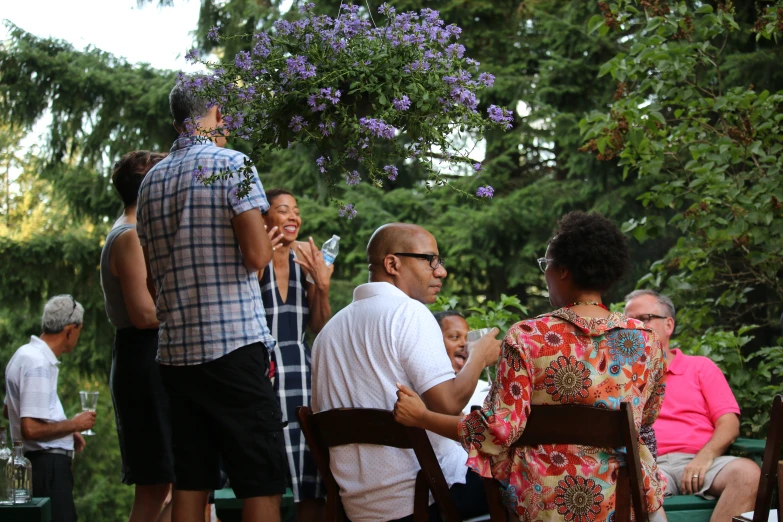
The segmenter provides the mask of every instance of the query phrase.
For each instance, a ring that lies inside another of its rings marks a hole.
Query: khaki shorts
[[[680,453],[669,453],[663,456],[658,456],[657,463],[659,470],[667,477],[667,485],[664,494],[666,496],[681,495],[680,484],[685,467],[688,465],[695,456],[694,454]],[[706,493],[709,489],[718,473],[729,463],[739,457],[729,456],[720,456],[715,459],[706,474],[703,487],[694,494],[706,499],[712,499],[717,498]]]

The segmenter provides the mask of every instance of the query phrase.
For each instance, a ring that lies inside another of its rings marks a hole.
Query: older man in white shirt
[[[69,522],[77,520],[73,497],[73,479],[71,468],[73,454],[82,450],[86,442],[79,432],[94,427],[96,412],[83,412],[70,419],[66,417],[57,392],[59,356],[72,352],[78,340],[82,327],[84,308],[69,295],[59,295],[49,300],[44,307],[41,337],[32,336],[30,342],[17,349],[6,367],[6,395],[4,405],[4,414],[10,421],[13,441],[23,441],[24,455],[32,462],[33,474],[33,497],[51,497],[53,522]]]
[[[431,410],[458,415],[467,403],[484,368],[496,363],[500,350],[500,341],[495,340],[496,330],[477,342],[461,372],[456,376],[446,351],[439,325],[424,304],[434,302],[447,274],[434,237],[420,226],[396,223],[382,226],[372,235],[367,250],[371,282],[355,288],[353,302],[333,317],[317,337],[313,347],[313,410],[318,411],[347,407],[393,409],[398,382],[416,390]],[[405,520],[413,513],[414,485],[419,466],[412,451],[369,445],[351,445],[330,449],[331,470],[341,488],[341,498],[348,517],[354,522]],[[447,439],[430,434],[430,440],[461,515],[466,518],[486,512],[486,503],[480,478],[466,468],[467,455],[462,447]]]

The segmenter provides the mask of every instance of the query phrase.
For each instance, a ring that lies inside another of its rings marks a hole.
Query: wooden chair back
[[[309,407],[297,407],[297,416],[307,443],[326,486],[327,491],[326,522],[342,522],[346,519],[339,493],[339,487],[331,472],[329,462],[329,448],[351,444],[372,444],[413,450],[421,468],[416,478],[414,502],[414,522],[428,522],[429,496],[431,491],[445,522],[457,522],[461,520],[449,492],[449,488],[429,440],[424,430],[404,426],[396,422],[391,411],[374,409],[345,408],[313,413]]]
[[[619,410],[614,410],[578,405],[533,405],[525,429],[519,439],[515,442],[514,446],[535,446],[545,444],[574,444],[601,447],[626,448],[627,466],[620,467],[616,488],[616,498],[615,521],[620,522],[630,521],[632,507],[637,521],[648,521],[648,514],[646,508],[638,445],[638,439],[631,406],[627,403],[622,403]],[[492,520],[500,520],[506,513],[501,501],[498,482],[493,479],[485,479],[485,486]]]
[[[783,443],[783,396],[777,394],[774,398],[770,414],[770,418],[757,495],[754,509],[753,522],[767,522],[772,505],[775,489],[778,488],[778,522],[783,519],[783,497],[781,493],[783,485],[783,464],[780,460]],[[740,516],[734,520],[744,520]]]

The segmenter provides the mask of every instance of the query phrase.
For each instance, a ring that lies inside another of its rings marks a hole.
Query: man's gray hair
[[[84,309],[82,305],[76,301],[71,295],[64,294],[53,297],[45,304],[41,323],[43,332],[50,334],[60,333],[67,325],[74,324],[82,324],[83,320]]]
[[[171,91],[169,97],[170,110],[175,123],[178,125],[184,125],[185,120],[189,118],[196,118],[202,116],[208,112],[209,108],[208,101],[195,95],[191,87],[188,86],[188,79],[184,82],[178,82]]]
[[[665,315],[674,319],[676,318],[674,305],[671,299],[667,296],[648,289],[640,289],[632,292],[625,296],[625,302],[627,303],[637,297],[646,295],[653,296],[665,310]]]

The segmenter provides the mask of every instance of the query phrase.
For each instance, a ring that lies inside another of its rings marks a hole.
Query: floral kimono
[[[481,476],[497,478],[502,484],[504,503],[524,521],[559,520],[582,522],[610,520],[614,518],[616,481],[619,467],[625,462],[624,448],[605,448],[574,445],[550,445],[511,448],[525,428],[531,405],[577,404],[616,409],[625,401],[632,405],[637,433],[642,424],[651,426],[658,415],[664,395],[665,361],[661,346],[654,333],[640,322],[615,313],[606,318],[580,318],[569,309],[565,308],[513,325],[505,339],[495,381],[482,409],[465,416],[459,428],[461,442],[469,454],[467,464]],[[662,504],[665,483],[649,450],[639,439],[639,447],[647,510],[654,513]]]

